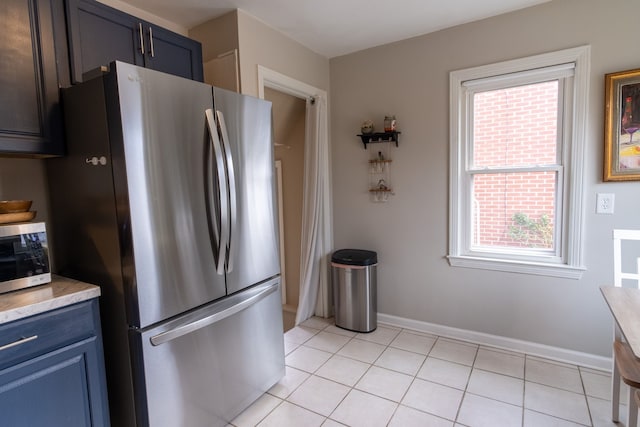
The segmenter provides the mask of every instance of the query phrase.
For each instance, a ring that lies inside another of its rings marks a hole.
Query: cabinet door
[[[145,60],[146,67],[156,70],[198,81],[203,81],[203,68],[201,44],[196,41],[156,26],[148,24],[146,29],[149,40],[149,49],[146,53]]]
[[[100,398],[103,393],[100,389],[96,336],[0,371],[0,411],[2,425],[11,426],[108,426],[108,419]]]
[[[61,119],[58,108],[59,94],[54,43],[54,36],[51,0],[1,0],[0,5],[0,21],[3,27],[3,34],[0,38],[0,124],[0,153],[39,155],[61,155],[63,150]]]
[[[0,325],[0,426],[109,426],[109,420],[103,352],[97,299],[93,299]]]
[[[72,81],[74,83],[82,82],[82,75],[101,66],[108,66],[110,62],[117,60],[137,65],[144,65],[144,57],[143,52],[145,48],[143,40],[144,22],[132,16],[94,1],[80,0],[67,0],[67,15]]]
[[[77,83],[82,81],[82,74],[108,64],[116,60],[157,70],[187,78],[202,81],[203,77],[202,52],[200,43],[160,27],[154,26],[143,20],[92,0],[67,0],[67,16],[69,36],[72,82]]]

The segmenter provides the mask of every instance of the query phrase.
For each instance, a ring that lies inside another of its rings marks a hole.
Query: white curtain
[[[300,273],[300,293],[296,317],[296,326],[314,315],[321,281],[327,282],[327,260],[324,252],[326,235],[324,229],[326,209],[324,195],[327,183],[323,172],[328,169],[328,150],[326,118],[326,100],[322,97],[316,97],[307,100],[306,108],[304,178],[301,246]]]

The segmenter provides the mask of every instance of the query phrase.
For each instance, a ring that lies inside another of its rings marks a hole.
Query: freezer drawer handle
[[[35,340],[39,337],[36,335],[35,335],[25,338],[24,337],[14,342],[1,346],[0,347],[0,351],[6,350],[13,347],[24,344],[31,341]]]
[[[237,304],[190,323],[156,335],[150,338],[151,344],[157,346],[190,333],[220,321],[254,305],[274,292],[278,290],[279,282],[276,281],[267,285],[259,292]]]

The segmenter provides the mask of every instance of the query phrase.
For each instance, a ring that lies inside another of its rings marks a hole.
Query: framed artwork
[[[605,74],[605,142],[604,165],[604,181],[623,181],[640,180],[640,69]]]

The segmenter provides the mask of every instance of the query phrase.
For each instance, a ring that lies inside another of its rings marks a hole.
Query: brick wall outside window
[[[473,163],[475,167],[498,167],[531,166],[556,163],[558,100],[558,81],[552,81],[499,90],[476,93],[474,100],[474,146]],[[474,243],[484,246],[553,248],[553,242],[546,239],[553,228],[556,172],[520,172],[503,174],[478,174],[474,176]],[[545,215],[551,223],[543,229],[544,233],[529,232],[514,238],[509,232],[515,224],[513,218],[517,213],[531,221],[540,222]]]

